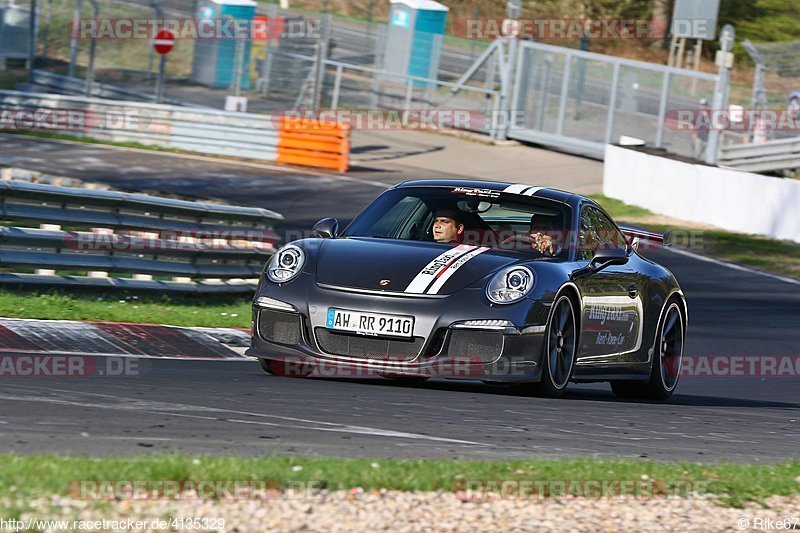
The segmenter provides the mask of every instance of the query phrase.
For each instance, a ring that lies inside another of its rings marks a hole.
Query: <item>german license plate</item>
[[[332,330],[345,331],[368,335],[376,335],[403,337],[412,337],[414,320],[413,316],[390,315],[329,308],[327,312],[326,327]]]

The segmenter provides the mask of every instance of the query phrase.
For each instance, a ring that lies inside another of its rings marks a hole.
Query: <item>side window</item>
[[[579,233],[578,238],[578,250],[577,259],[589,261],[593,258],[598,248],[605,246],[611,243],[621,246],[626,246],[626,241],[623,236],[609,218],[596,208],[589,206],[585,206],[581,212]]]

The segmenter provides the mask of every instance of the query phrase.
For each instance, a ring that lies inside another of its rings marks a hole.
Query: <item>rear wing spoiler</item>
[[[657,244],[663,246],[671,246],[671,231],[667,230],[662,234],[628,226],[620,226],[620,229],[625,237],[633,248],[637,250],[640,242],[644,240],[650,243]]]

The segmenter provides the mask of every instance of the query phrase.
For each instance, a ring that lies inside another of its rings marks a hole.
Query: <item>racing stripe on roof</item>
[[[436,279],[439,274],[444,272],[450,265],[463,255],[468,253],[478,247],[471,245],[463,245],[463,244],[448,250],[436,257],[421,270],[410,283],[404,292],[416,294],[425,294],[427,290]]]
[[[524,191],[523,195],[528,196],[532,196],[542,189],[544,189],[544,187],[530,187],[528,190]]]
[[[468,252],[455,260],[442,272],[439,273],[431,286],[427,291],[426,294],[438,294],[441,289],[449,278],[466,263],[476,256],[489,250],[489,247],[481,247]]]
[[[520,184],[516,184],[510,186],[503,190],[503,192],[513,194],[519,194],[527,196],[532,196],[542,189],[545,189],[545,187],[540,187]]]
[[[520,194],[526,189],[530,187],[529,185],[517,184],[510,186],[503,190],[503,192],[513,194]]]

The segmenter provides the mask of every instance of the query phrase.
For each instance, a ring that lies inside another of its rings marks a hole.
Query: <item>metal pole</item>
[[[5,23],[6,7],[0,6],[0,50],[2,47],[3,41],[3,36]],[[6,67],[6,59],[1,50],[0,51],[0,71],[4,71]]]
[[[728,97],[728,90],[730,82],[731,70],[728,63],[727,58],[732,57],[731,53],[735,40],[735,32],[732,25],[726,24],[722,31],[720,39],[720,52],[718,52],[718,58],[719,76],[715,87],[715,91],[712,103],[711,112],[718,112],[727,107]],[[708,141],[705,154],[705,162],[713,166],[717,163],[721,132],[716,128],[712,124],[709,129]]]
[[[37,43],[36,34],[36,22],[37,0],[31,0],[29,19],[29,43],[28,66],[28,83],[33,84],[33,73],[35,65]]]
[[[406,86],[405,101],[404,110],[410,110],[412,105],[413,99],[414,84],[412,79],[407,77],[406,80]]]
[[[502,71],[501,75],[500,102],[500,116],[505,120],[504,127],[498,129],[497,135],[497,139],[501,140],[505,140],[511,124],[511,99],[515,75],[518,41],[516,38],[511,38],[508,42],[508,50],[505,58],[501,58],[501,67]]]
[[[565,119],[571,70],[572,56],[571,54],[566,54],[564,61],[565,65],[563,74],[559,108],[558,120],[556,130],[556,135],[562,135]]]
[[[614,121],[616,109],[617,96],[619,80],[620,66],[620,62],[615,62],[613,69],[609,106],[606,123],[605,144],[610,144],[613,133]]]
[[[267,96],[269,89],[270,79],[274,52],[273,48],[278,46],[273,44],[273,39],[277,43],[277,39],[275,36],[277,25],[277,6],[273,4],[267,6],[268,28],[268,38],[266,44],[265,57],[262,68],[262,78],[264,79],[261,91],[263,97]]]
[[[701,59],[703,43],[702,39],[697,39],[694,52],[693,59],[693,70],[697,73],[700,69]],[[696,77],[692,77],[691,94],[694,96],[697,90],[697,83],[698,81]]]
[[[549,94],[550,80],[552,65],[554,58],[550,53],[544,58],[544,70],[540,90],[540,95],[538,105],[538,118],[537,129],[541,131],[544,129],[544,124],[546,116],[547,105],[547,101]]]
[[[317,56],[316,58],[314,84],[312,98],[312,108],[315,112],[319,110],[322,87],[324,79],[325,69],[324,62],[327,55],[329,33],[330,31],[330,15],[325,14],[322,19],[321,35],[317,50]]]
[[[77,34],[81,18],[82,0],[76,0],[76,6],[73,21],[72,35],[70,42],[70,60],[68,70],[68,77],[75,77],[75,72],[78,50],[78,43]]]
[[[663,144],[663,138],[665,123],[665,118],[668,100],[670,80],[670,72],[664,72],[663,77],[659,108],[658,121],[655,143],[656,147],[661,148]]]
[[[164,97],[165,87],[165,74],[166,54],[160,54],[159,67],[156,88],[156,103],[162,103]]]
[[[343,65],[339,63],[336,67],[336,72],[333,89],[332,99],[331,106],[331,110],[335,111],[338,107],[343,70]]]
[[[86,78],[86,96],[91,98],[93,89],[96,48],[96,35],[93,35],[90,44],[89,62],[87,67]],[[94,18],[99,20],[99,5],[97,0],[90,0],[94,11]]]
[[[52,0],[47,0],[46,7],[45,21],[44,34],[44,43],[43,56],[46,61],[48,57],[49,29],[51,18],[51,14]]]
[[[235,49],[235,58],[233,72],[232,91],[233,95],[237,97],[241,95],[241,81],[243,74],[243,59],[245,47],[245,40],[241,38],[237,38]]]
[[[147,75],[147,80],[151,80],[155,53],[154,47],[151,46],[149,52],[148,58]],[[152,8],[157,19],[163,20],[165,17],[164,13],[160,5],[157,0],[151,0],[150,4]],[[155,39],[158,29],[154,27],[154,32],[151,38]]]

